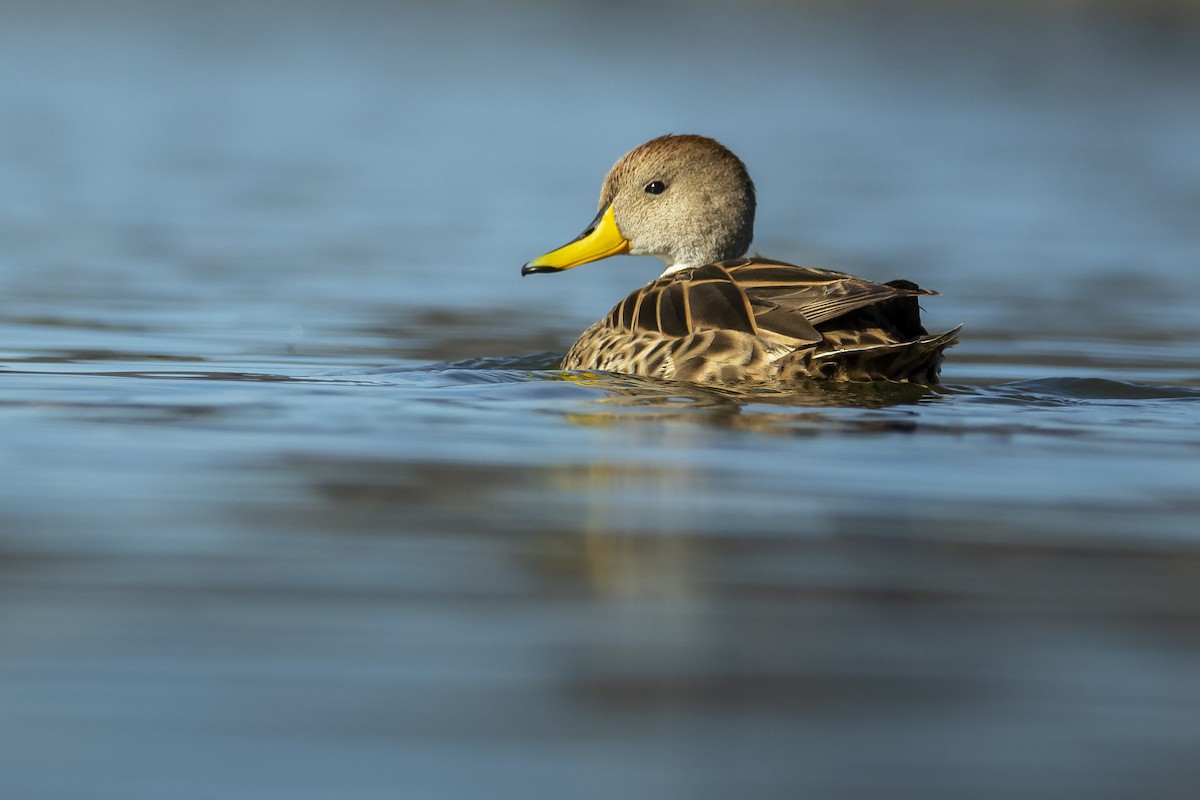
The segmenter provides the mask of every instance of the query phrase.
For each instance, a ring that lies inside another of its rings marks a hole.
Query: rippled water
[[[1200,778],[1200,281],[1200,24],[1190,6],[952,9],[915,6],[559,6],[525,3],[413,9],[369,3],[288,5],[10,4],[0,34],[0,757],[6,797],[56,797],[1192,797]],[[735,392],[555,369],[574,336],[657,268],[651,260],[622,258],[557,276],[519,279],[520,263],[574,235],[591,216],[602,172],[627,148],[665,131],[715,134],[746,159],[760,191],[759,251],[884,280],[903,276],[943,292],[923,303],[931,329],[966,323],[939,388],[823,385]]]

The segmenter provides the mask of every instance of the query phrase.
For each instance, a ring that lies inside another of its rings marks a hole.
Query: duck
[[[615,373],[702,384],[784,383],[811,380],[938,384],[944,350],[956,344],[961,326],[933,335],[922,325],[918,298],[938,294],[905,279],[878,283],[841,272],[798,265],[747,254],[752,240],[756,205],[755,187],[743,162],[723,144],[705,136],[668,134],[643,143],[618,159],[603,181],[596,216],[577,238],[524,264],[520,274],[554,273],[621,254],[657,256],[666,263],[661,275],[629,295],[582,334],[561,361],[562,370]]]

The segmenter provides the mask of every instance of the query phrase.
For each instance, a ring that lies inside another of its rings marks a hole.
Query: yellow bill
[[[606,209],[602,210],[584,232],[573,241],[524,265],[521,271],[522,275],[545,272],[555,272],[615,255],[627,253],[630,248],[630,243],[621,233],[616,222],[611,203]]]

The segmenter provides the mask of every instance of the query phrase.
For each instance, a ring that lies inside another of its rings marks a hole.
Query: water
[[[1192,6],[954,8],[911,6],[579,6],[520,3],[412,8],[362,4],[7,4],[0,36],[0,765],[6,796],[29,798],[724,797],[1194,797],[1200,741],[1200,282],[1200,24]],[[716,135],[746,159],[760,191],[759,251],[883,280],[904,276],[943,292],[923,304],[932,330],[966,323],[939,388],[810,386],[748,394],[556,371],[555,362],[578,333],[657,267],[628,257],[555,276],[519,279],[521,263],[572,236],[591,218],[602,173],[625,149],[668,130]]]

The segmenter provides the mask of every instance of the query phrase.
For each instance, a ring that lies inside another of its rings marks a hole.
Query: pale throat
[[[684,262],[680,262],[681,263],[668,264],[659,277],[661,278],[676,274],[682,271],[695,268],[695,267],[703,265]]]

